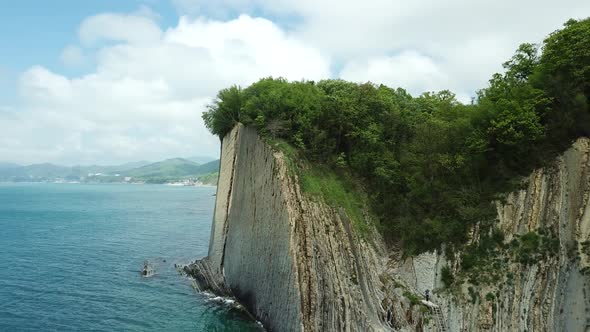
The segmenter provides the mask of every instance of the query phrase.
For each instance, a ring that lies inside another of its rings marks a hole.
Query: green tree
[[[242,101],[243,97],[241,87],[233,86],[229,88],[221,90],[212,104],[207,106],[208,111],[203,113],[203,119],[206,127],[210,129],[212,133],[222,138],[231,130],[236,123],[240,121],[240,111],[242,107]]]
[[[563,29],[555,31],[544,40],[543,53],[540,59],[540,70],[534,80],[534,84],[544,89],[552,99],[551,112],[544,113],[544,120],[550,131],[552,142],[560,142],[564,145],[569,145],[572,139],[581,135],[590,136],[590,112],[589,108],[590,88],[590,41],[590,18],[578,21],[572,20],[566,22]]]
[[[590,83],[590,20],[568,21],[564,28],[551,34],[541,46],[527,43],[520,45],[513,56],[503,64],[505,71],[492,76],[488,87],[478,91],[476,99],[469,105],[462,105],[451,91],[429,92],[413,98],[407,91],[369,83],[358,84],[341,80],[304,81],[290,82],[282,78],[264,78],[244,89],[235,86],[222,90],[203,116],[206,125],[213,133],[222,137],[238,122],[257,128],[262,135],[281,139],[298,150],[298,155],[327,175],[326,169],[348,177],[351,173],[362,182],[370,200],[371,214],[378,217],[380,229],[388,240],[401,243],[407,254],[414,254],[438,248],[445,242],[450,248],[463,246],[473,225],[478,224],[482,233],[493,228],[496,212],[492,202],[515,188],[519,181],[533,169],[543,165],[568,146],[574,138],[590,134],[590,117],[588,107]]]

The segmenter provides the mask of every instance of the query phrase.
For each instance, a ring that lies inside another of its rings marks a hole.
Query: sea
[[[195,292],[190,279],[177,272],[174,264],[186,264],[207,254],[215,197],[215,188],[156,185],[107,184],[0,183],[0,331],[261,331],[260,326],[239,308],[226,300]],[[139,274],[145,260],[153,264],[156,274],[146,279]]]

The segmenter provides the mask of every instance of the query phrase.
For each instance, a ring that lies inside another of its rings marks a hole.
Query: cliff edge
[[[270,331],[585,331],[590,329],[590,279],[590,139],[580,139],[549,167],[534,171],[527,180],[526,187],[507,196],[506,201],[497,203],[498,227],[505,236],[499,248],[489,260],[489,268],[462,274],[466,252],[455,252],[451,258],[439,251],[403,259],[401,253],[385,247],[379,235],[368,221],[369,234],[359,235],[344,209],[332,207],[321,199],[309,197],[301,191],[297,175],[290,171],[287,158],[260,138],[255,130],[238,124],[223,139],[219,182],[208,256],[184,268],[187,273],[195,277],[199,289],[236,297]],[[537,241],[538,249],[524,260],[525,238]],[[425,305],[419,300],[426,289],[432,290],[434,306]],[[473,231],[471,243],[476,246],[486,235],[476,227]],[[455,277],[454,286],[445,285],[442,276],[445,268]]]
[[[387,313],[380,303],[385,296],[380,288],[379,273],[385,264],[385,250],[377,235],[371,242],[356,235],[344,210],[333,208],[317,200],[311,200],[302,195],[297,179],[289,173],[284,156],[260,139],[255,130],[238,124],[223,140],[219,183],[208,256],[186,268],[187,272],[195,277],[200,289],[213,291],[218,294],[233,295],[270,331],[374,331],[386,329]]]

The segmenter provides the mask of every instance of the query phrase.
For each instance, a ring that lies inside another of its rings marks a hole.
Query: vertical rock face
[[[531,330],[576,331],[590,330],[590,275],[584,275],[580,272],[590,265],[589,254],[590,250],[584,250],[584,242],[590,240],[590,206],[589,202],[590,186],[590,139],[580,139],[550,168],[535,171],[530,177],[527,189],[509,195],[506,204],[498,204],[499,226],[509,238],[514,234],[521,234],[538,229],[549,229],[557,235],[559,240],[559,253],[554,257],[543,259],[526,269],[513,268],[515,273],[525,272],[514,286],[515,295],[504,297],[509,305],[508,310],[498,317],[498,326],[514,327],[511,321],[518,322],[518,326]],[[511,308],[513,314],[507,315]],[[518,312],[527,312],[519,316]]]
[[[269,331],[371,331],[388,329],[383,322],[387,315],[380,305],[383,297],[378,276],[385,262],[382,244],[377,235],[371,244],[354,233],[345,212],[333,208],[323,203],[307,199],[301,193],[295,175],[289,175],[285,159],[259,138],[255,130],[238,125],[223,139],[220,176],[208,257],[186,268],[187,272],[195,277],[200,288],[236,297]]]
[[[300,329],[301,324],[300,297],[296,288],[296,273],[290,241],[291,226],[287,207],[281,185],[279,167],[271,149],[260,141],[255,131],[238,125],[223,139],[219,182],[208,257],[192,266],[197,273],[193,273],[201,287],[225,295],[233,295],[271,330],[295,331]]]
[[[510,263],[506,272],[511,275],[511,280],[500,280],[497,284],[479,287],[480,296],[473,304],[471,299],[442,293],[435,296],[435,301],[443,306],[451,331],[590,331],[590,274],[584,272],[589,270],[590,262],[588,242],[590,238],[590,140],[584,138],[579,140],[549,167],[534,171],[529,177],[526,189],[510,194],[504,203],[497,203],[499,227],[506,236],[506,242],[510,242],[516,235],[522,235],[532,231],[544,230],[556,235],[559,245],[558,253],[540,258],[531,264]],[[400,275],[413,287],[419,291],[441,288],[440,269],[448,263],[444,256],[432,253],[421,255],[398,265],[395,273]],[[491,301],[484,298],[487,292],[495,295]]]
[[[432,300],[441,307],[449,331],[587,331],[590,327],[590,279],[583,271],[590,271],[590,139],[580,139],[550,167],[532,172],[526,189],[510,194],[504,203],[497,204],[499,227],[506,235],[508,243],[514,235],[545,229],[558,236],[559,248],[556,254],[541,258],[531,264],[509,263],[506,268],[512,279],[477,287],[478,296],[470,296],[465,284],[458,293],[441,292],[441,269],[445,266],[457,266],[461,253],[449,260],[441,254],[429,253],[403,260],[398,253],[386,250],[379,236],[374,230],[363,236],[358,235],[344,210],[331,207],[317,198],[312,199],[301,193],[297,176],[290,171],[285,157],[260,139],[255,130],[238,125],[223,139],[221,165],[214,219],[208,256],[185,268],[186,272],[194,276],[200,289],[223,295],[235,296],[269,331],[440,331],[438,319],[417,303],[426,289],[435,290]],[[494,294],[488,300],[485,294]]]

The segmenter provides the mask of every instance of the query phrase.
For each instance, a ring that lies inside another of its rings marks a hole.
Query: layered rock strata
[[[374,331],[387,329],[386,312],[380,305],[384,295],[380,287],[379,272],[385,264],[386,255],[378,236],[374,234],[374,241],[369,242],[355,233],[345,212],[331,207],[321,201],[309,199],[302,194],[295,175],[290,175],[284,156],[260,139],[255,130],[238,125],[223,139],[220,175],[208,257],[186,268],[187,272],[196,277],[200,289],[235,296],[269,331]]]
[[[498,226],[505,234],[507,244],[514,236],[542,230],[554,233],[559,242],[556,254],[541,258],[529,265],[506,260],[504,277],[496,283],[474,286],[464,282],[455,291],[442,290],[441,269],[447,267],[456,272],[461,262],[461,252],[449,259],[441,253],[429,253],[405,259],[393,249],[386,250],[379,236],[368,223],[369,233],[360,236],[343,209],[334,208],[320,199],[302,194],[297,178],[284,155],[264,142],[253,129],[237,125],[223,140],[219,183],[208,256],[185,268],[186,272],[194,276],[200,289],[236,298],[270,331],[441,331],[440,315],[434,315],[419,302],[425,289],[434,290],[433,300],[440,308],[448,331],[590,331],[589,273],[590,268],[590,139],[580,139],[549,167],[534,171],[528,179],[526,188],[508,195],[504,203],[497,203]],[[480,237],[474,229],[473,242]]]
[[[512,261],[502,267],[504,274],[497,282],[490,285],[463,285],[460,294],[443,292],[435,293],[434,300],[442,306],[451,331],[590,331],[590,246],[590,139],[584,138],[579,140],[549,167],[535,171],[528,177],[526,189],[509,194],[504,203],[497,203],[498,226],[504,234],[506,243],[529,232],[545,232],[553,235],[558,242],[556,254],[547,255],[527,264]],[[427,253],[399,263],[392,273],[399,276],[418,292],[428,289],[442,289],[441,272],[442,266],[456,267],[460,262],[460,252],[451,260],[435,253]],[[468,287],[472,287],[473,297],[469,296]],[[494,294],[489,299],[485,299],[486,294]]]

